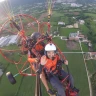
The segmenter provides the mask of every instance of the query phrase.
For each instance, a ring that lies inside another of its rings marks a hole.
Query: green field
[[[65,28],[61,27],[59,31],[60,32],[60,36],[67,36],[68,37],[70,33],[74,33],[78,31],[78,29],[74,28]]]
[[[18,82],[14,85],[11,85],[8,80],[6,76],[6,72],[11,71],[14,75],[18,73],[18,72],[15,65],[10,63],[7,61],[0,55],[0,63],[1,63],[0,65],[2,65],[2,69],[4,69],[4,73],[2,77],[0,77],[0,96],[36,96],[34,95],[35,91],[35,77],[24,77],[20,75],[16,76],[16,81]],[[89,90],[87,76],[84,62],[82,54],[68,53],[66,53],[64,54],[69,62],[69,66],[70,72],[73,76],[74,78],[74,83],[77,88],[79,88],[80,92],[80,95],[78,96],[89,96]],[[61,50],[61,51],[66,52],[79,52],[77,51],[81,52],[81,50],[69,50],[66,46],[66,41],[61,40],[60,37],[55,37],[57,38],[53,38],[53,40],[56,44]],[[67,22],[67,16],[66,18],[62,17],[65,15],[62,13],[58,13],[58,15],[56,11],[54,11],[53,14],[53,16],[51,20],[52,20],[52,26],[56,26],[51,30],[56,30],[57,28],[57,24],[58,20],[65,20],[63,21]],[[76,32],[79,30],[77,29],[72,28],[70,29],[61,27],[59,30],[60,34],[60,36],[66,36],[68,37],[70,33]],[[89,61],[85,61],[87,62],[87,66],[90,73],[91,74],[93,74],[95,72],[96,68],[95,60],[91,60]],[[15,55],[8,57],[14,60],[18,60],[20,57],[18,53],[13,54]],[[43,95],[41,96],[48,96],[48,95],[42,83],[42,93]],[[84,45],[82,42],[82,45],[83,51],[87,52],[88,50],[88,48],[85,43]],[[14,49],[16,48],[17,50],[17,47],[13,45],[10,46],[5,49]],[[34,31],[30,29],[28,29],[29,33],[28,32],[27,35],[31,35],[31,31],[32,32]],[[85,26],[81,26],[81,29],[85,28],[84,29],[84,33],[86,33],[87,28],[86,30]],[[23,59],[24,62],[27,58],[26,55]],[[47,18],[43,19],[46,21],[47,21]],[[64,69],[66,70],[65,66],[64,64]],[[26,71],[26,72],[30,72],[28,71],[30,70]],[[27,29],[25,29],[26,31],[27,32]],[[22,66],[21,64],[20,66]],[[79,43],[78,44],[79,46]]]
[[[34,94],[35,86],[35,77],[23,77],[19,75],[16,77],[17,83],[15,85],[11,85],[7,79],[5,75],[5,74],[7,71],[11,71],[14,74],[18,73],[17,72],[15,66],[16,65],[9,64],[9,66],[7,66],[7,68],[3,76],[2,75],[2,79],[0,81],[0,96],[7,96],[5,95],[10,96],[32,96],[30,95]],[[75,84],[76,87],[80,89],[80,96],[89,96],[89,92],[87,78],[84,64],[82,56],[82,54],[65,54],[65,55],[69,62],[69,65],[70,71],[74,78]],[[44,95],[49,96],[45,93],[47,92],[43,90],[45,90],[44,87],[44,85],[42,88],[43,92],[43,96],[46,96]],[[7,92],[6,92],[3,90],[7,90]],[[86,87],[86,90],[83,89]]]
[[[80,30],[82,30],[82,33],[86,35],[87,35],[89,30],[88,29],[85,25],[80,25]]]
[[[76,49],[72,50],[71,50],[66,47],[67,41],[63,40],[60,39],[60,37],[57,37],[53,38],[54,43],[56,43],[56,45],[62,50],[60,51],[67,52],[81,52],[80,49],[79,42],[78,44],[77,42],[79,49],[75,50]]]
[[[90,13],[85,13],[84,12],[85,16],[90,16],[94,18],[95,20],[96,18],[96,14]]]
[[[89,52],[88,45],[84,43],[81,43],[83,52]]]
[[[89,91],[88,86],[87,75],[85,69],[85,67],[83,59],[82,54],[65,54],[65,55],[69,62],[69,66],[71,74],[73,75],[74,79],[75,86],[80,89],[80,96],[89,96]]]
[[[6,72],[10,71],[14,74],[18,73],[16,68],[15,65],[8,63],[1,57],[0,60],[1,58],[0,62],[3,62],[4,66],[5,68],[6,66],[6,70],[4,72],[3,76],[1,77],[0,84],[0,96],[7,96],[5,95],[10,96],[34,96],[33,93],[34,95],[35,85],[35,77],[24,77],[19,75],[16,77],[17,83],[15,85],[11,85],[5,75]],[[82,54],[64,54],[68,60],[69,61],[69,65],[70,71],[74,78],[75,84],[76,87],[80,89],[80,96],[89,96],[89,91],[88,86],[87,77],[85,69],[85,67],[83,59]],[[61,50],[65,52],[68,52],[68,49],[66,47],[66,42],[60,40],[60,38],[54,38],[54,42],[58,45]],[[48,94],[47,94],[45,89],[43,85],[42,88],[43,96],[48,96]],[[65,67],[64,65],[64,69],[66,69]],[[86,88],[86,89],[83,88],[87,87]],[[7,90],[6,92],[4,91]]]
[[[90,60],[86,61],[90,75],[94,74],[96,71],[96,60]]]

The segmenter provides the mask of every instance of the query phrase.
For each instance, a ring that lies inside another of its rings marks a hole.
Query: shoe
[[[49,95],[55,95],[55,92],[52,90],[50,89],[47,91]]]
[[[79,89],[78,89],[75,87],[71,90],[76,92],[79,93]]]
[[[70,94],[70,96],[77,96],[78,93],[74,91],[71,91]]]

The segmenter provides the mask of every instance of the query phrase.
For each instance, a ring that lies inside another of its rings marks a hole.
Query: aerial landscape
[[[51,89],[56,91],[54,95],[50,95],[43,84],[41,78],[41,74],[38,70],[34,71],[33,66],[28,60],[29,51],[33,49],[37,45],[43,41],[45,45],[42,47],[47,46],[47,44],[51,42],[52,44],[56,45],[56,54],[59,54],[61,60],[63,57],[64,61],[65,65],[63,63],[62,68],[68,72],[69,78],[71,73],[74,79],[74,83],[75,87],[80,91],[73,95],[72,95],[69,87],[68,84],[70,84],[69,81],[65,80],[64,90],[67,90],[67,86],[69,88],[68,91],[69,93],[65,95],[64,94],[61,96],[96,96],[96,0],[0,0],[0,96],[60,96],[62,95],[58,95],[58,90],[56,90],[53,87],[49,81],[48,85]],[[36,41],[31,38],[33,33],[35,32],[40,33],[42,37],[39,37],[37,41]],[[38,54],[32,51],[35,55],[36,57],[33,56],[32,58],[39,58],[36,62],[36,64],[38,60],[38,63],[42,65],[41,62],[42,57],[38,52]],[[42,54],[48,56],[45,53],[46,49]],[[67,60],[68,60],[68,64],[67,66],[65,62]],[[27,40],[32,40],[30,39],[34,40],[32,42]],[[34,47],[32,44],[35,42],[35,43]]]

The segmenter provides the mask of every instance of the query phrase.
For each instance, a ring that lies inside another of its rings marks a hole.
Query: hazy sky
[[[0,2],[6,1],[4,0],[0,0]]]

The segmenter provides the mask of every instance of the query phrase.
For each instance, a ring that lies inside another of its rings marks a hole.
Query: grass
[[[83,51],[84,52],[89,52],[88,45],[84,43],[81,43]]]
[[[4,63],[5,64],[6,64],[5,68],[7,66],[5,73],[4,71],[4,75],[3,75],[1,80],[0,81],[0,87],[1,93],[0,91],[0,96],[14,96],[12,95],[17,96],[32,96],[30,95],[34,94],[35,86],[35,77],[23,77],[19,75],[16,77],[17,83],[15,85],[11,85],[7,79],[5,75],[5,74],[7,71],[11,71],[14,74],[18,73],[17,72],[17,68],[16,70],[15,65]],[[88,87],[87,77],[84,64],[83,59],[81,54],[65,54],[65,55],[69,62],[69,66],[71,74],[73,75],[75,83],[75,86],[80,89],[80,96],[89,96],[89,92]],[[69,51],[66,48],[66,42],[60,40],[60,38],[54,38],[54,42],[58,45],[62,52],[63,51]],[[43,95],[46,96],[48,96],[48,94],[47,94],[45,89],[43,85],[42,87]],[[1,62],[7,62],[3,59],[1,60],[0,61]],[[84,89],[86,85],[86,89],[84,91]],[[7,90],[5,94],[4,90]],[[9,87],[6,87],[7,86]],[[15,95],[16,94],[18,95]]]
[[[80,89],[80,96],[89,96],[89,91],[88,84],[87,75],[85,69],[86,71],[83,59],[82,54],[64,54],[69,62],[69,65],[70,71],[74,78],[75,84],[76,87]],[[63,40],[63,43],[62,40],[61,42],[59,38],[54,38],[54,42],[59,46],[59,49],[60,47],[62,51],[68,51],[68,49],[64,50],[66,49],[63,48],[66,48],[66,42],[65,44]],[[83,49],[84,51],[88,51],[87,47],[82,44]],[[91,65],[90,66],[89,64],[88,69],[89,70],[91,70],[92,72],[93,68]],[[95,67],[94,70],[95,72]],[[86,90],[85,88],[86,85]],[[64,44],[64,47],[63,46]],[[89,63],[90,64],[90,61]]]
[[[74,82],[76,87],[79,88],[80,92],[80,96],[89,96],[89,91],[88,86],[87,75],[85,69],[85,67],[83,59],[82,54],[64,54],[69,62],[69,66],[70,72],[73,76],[74,78]]]
[[[6,63],[8,62],[3,58],[0,56],[0,62],[2,62],[2,63],[6,69],[4,72],[4,73],[0,80],[0,87],[1,93],[0,91],[0,96],[35,96],[33,95],[35,91],[35,80],[36,82],[35,77],[24,77],[20,75],[19,75],[15,78],[17,82],[15,85],[11,85],[8,80],[6,76],[6,72],[11,71],[13,74],[14,75],[18,73],[18,72],[15,65],[10,63]],[[47,91],[43,92],[43,94],[44,94],[47,96],[49,96],[45,94],[47,93],[45,92]],[[44,91],[45,89],[43,85],[42,90]],[[6,93],[5,91],[6,89]],[[28,71],[29,73],[29,70]]]
[[[70,33],[74,33],[78,31],[78,29],[72,28],[65,28],[61,27],[59,31],[60,32],[60,36],[67,36],[68,37]]]
[[[4,73],[4,77],[3,75],[2,80],[0,86],[1,86],[0,89],[1,90],[0,95],[3,96],[15,96],[16,93],[20,84],[20,82],[17,82],[16,85],[11,85],[7,79]],[[17,81],[21,81],[21,79],[18,75],[17,80]],[[6,93],[5,91],[6,89]]]
[[[34,94],[35,86],[35,77],[23,77],[19,75],[16,77],[17,83],[15,85],[11,85],[7,79],[5,75],[6,72],[10,70],[10,72],[11,70],[13,74],[16,74],[17,72],[16,68],[15,67],[15,66],[10,64],[7,69],[2,78],[0,83],[0,87],[1,93],[0,91],[0,96],[14,96],[12,95],[17,96],[32,96],[30,95]],[[89,92],[88,87],[87,77],[85,69],[83,60],[82,55],[83,54],[64,54],[68,60],[69,61],[69,65],[70,71],[74,78],[75,84],[76,87],[80,89],[80,96],[89,96]],[[42,87],[43,95],[44,95],[48,96],[44,87],[44,86]],[[4,90],[7,90],[5,93]],[[86,88],[84,91],[85,86]],[[9,87],[6,87],[7,86]],[[16,94],[18,95],[15,95]]]
[[[80,25],[80,29],[82,30],[82,34],[83,34],[87,35],[89,30],[88,29],[85,25]]]
[[[4,71],[4,75],[3,75],[1,80],[0,81],[0,87],[1,93],[0,91],[0,96],[7,96],[5,95],[9,96],[17,94],[16,96],[32,96],[30,95],[34,94],[35,86],[35,77],[24,77],[20,76],[20,75],[16,77],[17,83],[16,85],[11,85],[7,79],[5,75],[6,72],[10,71],[14,74],[18,73],[17,72],[17,68],[16,70],[15,65],[10,64],[8,65],[9,64],[5,62],[7,61],[3,61],[5,60],[1,57],[0,59],[2,58],[2,60],[0,60],[0,62],[4,62],[6,63],[2,63],[7,65],[4,67],[7,67],[5,73]],[[80,89],[80,96],[89,96],[89,92],[88,87],[87,77],[84,65],[83,59],[81,54],[65,54],[65,55],[69,62],[69,65],[70,71],[74,78],[75,82],[75,86]],[[60,38],[54,38],[54,41],[58,46],[61,50],[62,51],[68,51],[68,49],[66,47],[66,42],[60,40]],[[43,92],[43,96],[44,95],[48,96],[44,87],[44,85],[42,88]],[[85,86],[86,86],[86,90],[83,90]],[[9,90],[5,92],[7,93],[5,93],[4,90]],[[4,87],[7,86],[9,87]]]
[[[4,69],[4,73],[2,77],[0,77],[1,78],[0,81],[0,88],[1,92],[0,90],[0,96],[7,96],[5,95],[10,96],[14,95],[15,91],[16,93],[16,88],[18,88],[19,84],[19,82],[15,85],[13,86],[10,84],[5,74],[7,73],[5,72],[12,71],[13,75],[15,73],[17,73],[17,71],[14,65],[8,62],[0,55],[0,61],[2,64]],[[18,78],[17,76],[18,81],[20,81],[19,75]],[[6,93],[5,91],[6,89]]]
[[[51,21],[57,22],[60,21],[60,17],[54,16],[52,16],[51,19]]]
[[[96,60],[87,60],[86,62],[88,67],[89,73],[92,74],[96,72]]]
[[[51,22],[52,27],[55,26],[57,26],[58,22]]]
[[[3,65],[4,69],[7,69],[4,72],[4,73],[0,80],[0,96],[34,96],[35,84],[35,77],[24,77],[20,75],[19,74],[16,78],[17,82],[15,85],[11,85],[5,75],[6,73],[6,72],[10,71],[14,74],[18,73],[16,68],[15,65],[12,64],[7,62],[0,54],[0,61]],[[83,59],[82,54],[64,54],[68,60],[69,61],[69,65],[70,71],[74,78],[75,86],[80,89],[80,96],[89,96],[88,82],[87,77],[87,76],[84,63]],[[61,50],[62,51],[68,52],[71,51],[75,51],[73,50],[68,50],[66,46],[66,42],[61,40],[59,39],[61,38],[54,38],[53,40],[58,46]],[[69,36],[69,33],[73,32],[77,32],[78,29],[70,28],[72,29],[64,28],[60,28],[60,35],[63,36]],[[88,71],[89,69],[90,73],[94,73],[96,69],[94,68],[96,68],[95,61],[93,61],[87,61]],[[57,13],[56,11],[52,13],[54,14],[53,15],[57,17],[55,19],[60,16],[62,17],[61,19],[63,18],[64,14],[62,13]],[[42,88],[43,94],[44,96],[48,96],[48,95],[45,90],[44,86],[42,84]],[[15,49],[16,47],[12,45],[6,48],[7,49]],[[83,44],[82,43],[83,50],[86,51],[87,51],[87,47]],[[19,57],[17,56],[19,55],[15,55],[14,58],[14,59]],[[52,20],[52,22],[54,26],[56,22],[53,22]],[[45,17],[45,21],[47,20]],[[84,29],[85,31],[87,30],[85,29]],[[32,31],[30,30],[29,30],[30,32]],[[93,65],[93,62],[95,63]],[[76,51],[78,51],[77,49]],[[92,62],[92,65],[91,63],[91,62]],[[67,20],[66,21],[67,23]],[[82,28],[83,30],[83,27]]]
[[[14,45],[10,45],[2,48],[5,49],[10,50],[19,49],[17,45],[13,44]]]
[[[64,49],[66,45],[66,43],[65,42],[60,40],[60,38],[54,38],[53,40],[55,44],[56,42],[56,45],[62,50],[60,51],[64,51]]]
[[[85,16],[90,16],[94,18],[95,20],[96,18],[96,14],[90,13],[85,13],[84,12]]]
[[[69,50],[66,46],[66,41],[65,40],[61,40],[60,37],[57,37],[53,38],[54,43],[56,43],[56,44],[60,49],[61,51],[66,52],[80,52],[82,51],[78,49],[76,50]],[[78,45],[79,47],[79,43],[77,43]]]
[[[65,24],[68,24],[68,17],[64,15],[65,16],[61,17],[61,21],[65,22]]]
[[[53,11],[52,15],[57,17],[64,16],[64,14],[59,12]]]

